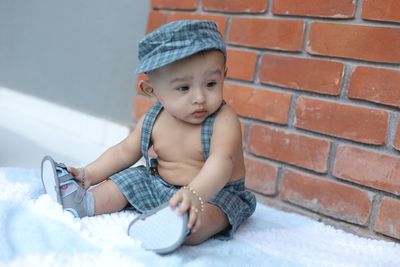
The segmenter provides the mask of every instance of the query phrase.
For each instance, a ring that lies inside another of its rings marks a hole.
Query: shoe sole
[[[42,183],[45,189],[46,194],[48,194],[52,199],[52,200],[57,202],[61,205],[60,187],[54,160],[49,156],[47,156],[43,158],[41,165],[41,175]]]
[[[187,213],[180,217],[176,212],[176,210],[172,210],[167,203],[148,213],[140,215],[140,216],[131,222],[128,228],[128,235],[135,240],[141,241],[142,248],[153,251],[159,254],[166,254],[171,252],[178,248],[184,241],[188,235],[189,231],[187,227],[188,219]]]

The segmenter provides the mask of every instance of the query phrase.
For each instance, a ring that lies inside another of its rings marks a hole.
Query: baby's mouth
[[[205,116],[207,112],[208,111],[201,109],[203,110],[196,110],[196,111],[192,113],[195,118],[201,118]]]

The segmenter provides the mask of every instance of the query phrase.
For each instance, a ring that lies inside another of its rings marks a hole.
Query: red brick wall
[[[343,0],[186,0],[151,0],[153,10],[149,15],[147,32],[167,22],[180,19],[208,19],[216,22],[228,45],[228,76],[225,88],[225,99],[241,115],[247,170],[247,187],[262,195],[260,199],[270,203],[281,203],[285,207],[316,214],[331,221],[377,235],[383,235],[400,239],[400,12],[400,0],[367,0],[361,1]],[[153,101],[139,92],[134,101],[134,117],[139,119]]]

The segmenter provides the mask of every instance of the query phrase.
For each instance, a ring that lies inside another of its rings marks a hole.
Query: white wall
[[[137,42],[144,35],[149,7],[149,1],[123,0],[114,1],[104,0],[45,0],[37,1],[15,0],[0,0],[0,86],[31,95],[56,103],[67,106],[72,109],[124,124],[131,123],[132,98],[135,91],[135,77],[134,70],[137,64]]]

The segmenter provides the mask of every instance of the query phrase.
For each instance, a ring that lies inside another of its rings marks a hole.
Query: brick
[[[259,89],[249,86],[244,86],[226,82],[224,88],[224,98],[227,102],[239,115],[256,119],[273,122],[281,124],[286,124],[287,122],[291,99],[291,95],[286,93],[278,92],[267,90]]]
[[[400,118],[397,123],[397,128],[396,135],[395,135],[393,147],[398,150],[400,151]]]
[[[367,150],[347,145],[340,145],[337,149],[333,171],[333,175],[339,178],[354,182],[366,186],[374,188],[395,194],[400,196],[400,157],[397,157],[376,152],[376,151]]]
[[[228,37],[228,42],[232,44],[241,45],[258,48],[265,48],[278,50],[295,51],[300,51],[302,48],[302,44],[305,25],[304,21],[296,20],[265,19],[245,18],[240,18],[236,17],[231,19],[231,25]]]
[[[182,1],[176,0],[151,0],[151,4],[152,8],[157,9],[168,9],[187,10],[196,10],[197,6],[197,0],[186,0]]]
[[[376,62],[393,63],[400,63],[400,28],[388,27],[366,26],[343,24],[316,22],[312,22],[306,50],[311,54],[346,58]]]
[[[166,15],[163,13],[155,11],[151,11],[149,14],[148,19],[146,32],[148,33],[158,28],[164,24],[166,20]]]
[[[370,20],[382,21],[393,22],[400,22],[400,1],[396,0],[364,0],[364,4],[362,8],[362,13],[361,15],[363,19]]]
[[[173,12],[169,14],[167,18],[167,22],[170,22],[178,20],[185,20],[189,19],[196,20],[207,20],[214,21],[216,24],[221,34],[224,36],[226,31],[227,23],[227,17],[226,17],[222,15],[207,15],[203,14],[193,13],[180,12],[180,13]]]
[[[325,140],[295,133],[271,127],[255,124],[250,129],[248,140],[248,150],[256,155],[279,161],[285,162],[291,164],[318,172],[322,173],[327,171],[327,163],[330,146],[330,141]]]
[[[385,144],[389,120],[389,112],[378,109],[366,108],[354,105],[345,104],[311,98],[301,96],[297,99],[296,112],[296,127],[355,141],[371,144],[381,145]]]
[[[247,1],[239,0],[217,0],[219,1],[211,0],[201,0],[201,3],[204,10],[209,11],[218,11],[228,13],[263,13],[267,10],[268,4],[268,0],[245,0]]]
[[[133,100],[133,111],[135,120],[139,120],[148,110],[155,102],[155,100],[156,99],[141,95],[136,95]]]
[[[270,84],[295,89],[333,95],[339,95],[343,82],[344,68],[344,64],[338,62],[322,60],[308,59],[284,56],[265,54],[262,59],[259,75],[259,78],[262,83]]]
[[[246,177],[245,181],[246,187],[256,192],[260,193],[264,195],[272,195],[276,194],[276,186],[278,167],[265,161],[259,159],[247,157],[245,159],[246,173]]]
[[[235,49],[227,49],[227,69],[228,67],[227,77],[229,78],[247,81],[252,81],[254,74],[256,66],[257,56],[257,52]]]
[[[348,93],[348,97],[351,98],[364,100],[380,104],[393,106],[396,107],[400,107],[400,71],[392,69],[378,68],[359,66],[354,69],[352,73]]]
[[[281,189],[280,197],[284,200],[317,212],[342,220],[361,225],[366,225],[372,208],[372,195],[366,191],[353,186],[343,184],[330,180],[289,170],[287,170],[283,173],[282,180],[283,178]]]
[[[306,0],[308,1],[300,0],[274,0],[273,3],[272,10],[273,14],[282,15],[310,16],[313,17],[340,18],[353,18],[355,11],[355,4],[353,0]]]
[[[383,234],[389,236],[400,239],[400,212],[399,214],[400,206],[400,201],[392,198],[387,197],[383,197],[377,216],[376,221],[374,226],[374,230]]]

